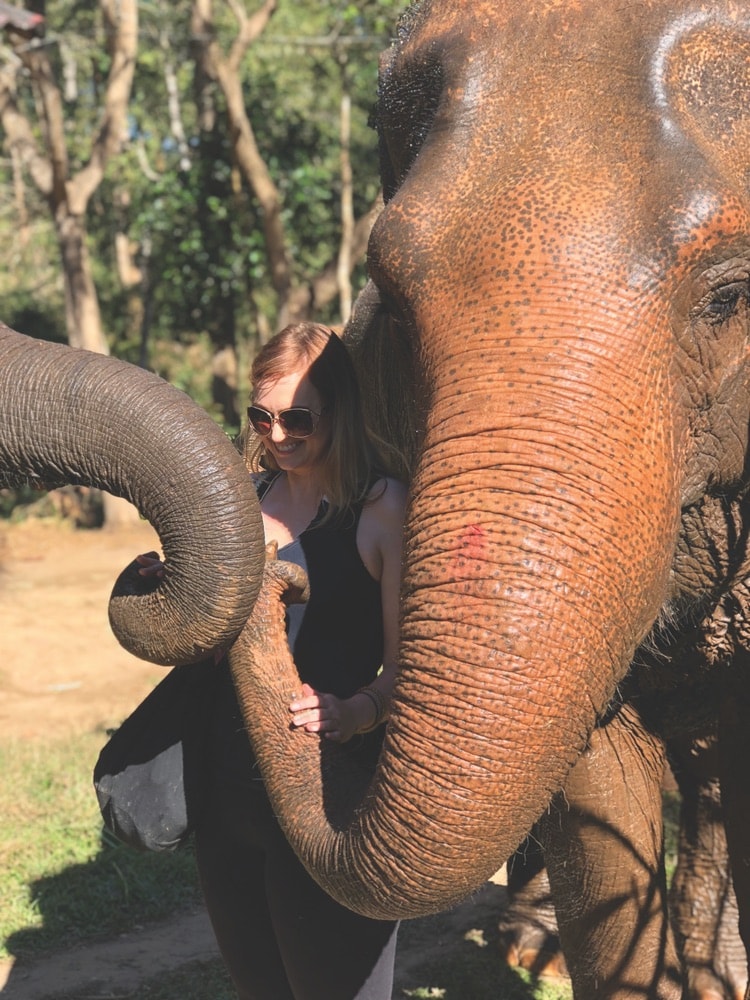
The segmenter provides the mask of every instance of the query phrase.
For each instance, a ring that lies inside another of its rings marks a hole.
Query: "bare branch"
[[[340,145],[341,195],[340,199],[341,213],[341,234],[337,270],[337,281],[340,299],[341,323],[347,323],[351,312],[352,298],[351,278],[352,262],[352,246],[354,231],[353,180],[350,156],[351,113],[351,99],[348,93],[344,92],[341,99],[340,116]],[[345,83],[345,73],[341,74]]]
[[[180,155],[180,168],[185,171],[189,170],[191,163],[188,144],[186,138],[182,118],[178,83],[174,65],[170,56],[171,48],[168,36],[165,31],[160,31],[159,42],[164,58],[164,76],[168,99],[168,108],[171,132],[176,141]]]
[[[151,166],[143,141],[139,139],[135,142],[134,146],[137,160],[143,174],[149,181],[155,182],[160,180],[161,175]]]
[[[290,320],[309,318],[335,299],[339,292],[339,262],[338,258],[331,261],[315,278],[310,286],[298,286],[290,293],[288,311]],[[371,230],[383,207],[382,196],[379,194],[375,202],[364,216],[359,218],[355,224],[351,245],[350,268],[365,256]]]
[[[245,107],[239,65],[251,41],[258,37],[276,8],[277,0],[267,0],[253,17],[248,18],[244,5],[238,0],[227,0],[238,19],[238,34],[233,44],[231,57],[224,58],[213,31],[210,0],[193,0],[193,28],[196,39],[201,46],[204,68],[218,83],[225,97],[235,157],[239,168],[260,205],[267,254],[269,261],[272,285],[279,298],[282,316],[291,284],[291,270],[286,247],[286,239],[281,214],[281,197],[261,154]]]
[[[78,97],[77,72],[77,63],[73,49],[61,39],[58,45],[62,66],[62,72],[64,84],[63,92],[64,100],[68,103],[74,102]]]
[[[217,78],[224,92],[234,140],[234,146],[237,163],[261,206],[264,232],[273,286],[283,302],[291,283],[291,273],[286,247],[286,239],[281,214],[281,197],[258,147],[254,132],[245,109],[240,78],[222,62],[217,68]]]
[[[120,149],[124,139],[128,105],[136,63],[138,27],[138,0],[101,0],[101,6],[105,19],[106,33],[110,43],[112,58],[105,96],[103,120],[93,144],[89,162],[78,174],[70,188],[71,208],[76,213],[83,212],[89,199],[102,180],[108,160]]]
[[[40,189],[57,204],[65,201],[66,195],[65,187],[68,176],[68,157],[64,129],[63,107],[61,94],[56,82],[46,47],[31,44],[20,47],[16,50],[32,78],[39,105],[38,117],[44,134],[44,141],[48,154],[46,158],[50,173],[47,187]],[[38,179],[32,174],[35,182],[39,185]]]
[[[226,0],[237,20],[239,29],[226,61],[229,67],[233,72],[237,72],[249,48],[263,32],[278,6],[278,0],[266,0],[253,15],[248,16],[243,0]]]

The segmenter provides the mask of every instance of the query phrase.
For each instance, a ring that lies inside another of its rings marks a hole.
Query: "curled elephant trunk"
[[[138,593],[138,576],[115,586],[109,616],[118,641],[136,656],[160,664],[179,664],[199,659],[212,649],[229,644],[245,623],[257,593],[263,559],[263,535],[256,495],[240,456],[214,421],[185,395],[152,374],[115,359],[34,340],[0,325],[0,486],[11,487],[26,484],[49,488],[66,484],[89,485],[130,500],[159,533],[166,562],[165,577],[151,593]]]
[[[637,493],[617,501],[610,482],[603,490],[612,509],[596,515],[585,489],[575,491],[572,477],[541,473],[531,496],[507,468],[492,475],[486,489],[480,471],[458,472],[442,451],[440,474],[428,446],[415,479],[407,528],[399,670],[384,747],[374,780],[355,770],[339,747],[289,730],[288,707],[300,684],[285,644],[282,597],[286,585],[283,570],[270,567],[250,624],[229,653],[233,674],[250,735],[275,811],[293,847],[316,880],[343,904],[375,918],[413,917],[449,908],[475,890],[507,859],[559,789],[597,719],[611,699],[664,594],[668,570],[666,557],[646,568],[646,552],[668,551],[676,530],[675,498],[664,492],[663,510],[649,531],[638,511]],[[625,555],[629,538],[643,529],[644,562]]]
[[[634,333],[622,331],[606,359],[614,372],[628,364],[628,381],[596,377],[601,362],[581,312],[558,322],[548,339],[540,337],[532,301],[509,336],[485,336],[482,319],[422,314],[419,332],[421,373],[414,392],[423,403],[404,545],[399,668],[384,747],[374,779],[355,773],[334,746],[288,730],[288,705],[300,683],[285,647],[280,584],[271,569],[249,627],[229,654],[236,686],[274,810],[292,845],[314,878],[343,904],[375,918],[413,917],[447,908],[478,888],[510,855],[559,790],[668,595],[670,567],[679,530],[680,498],[675,452],[681,445],[681,419],[650,350],[638,346]],[[452,359],[460,340],[460,368]],[[392,384],[394,365],[384,366]]]

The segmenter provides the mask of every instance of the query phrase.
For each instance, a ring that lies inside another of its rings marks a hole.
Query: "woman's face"
[[[292,438],[286,434],[278,421],[274,421],[271,432],[263,438],[265,446],[282,471],[298,474],[311,472],[318,466],[329,443],[330,427],[326,414],[322,414],[323,402],[318,391],[311,382],[305,369],[282,377],[275,381],[261,384],[253,394],[253,404],[263,408],[275,416],[284,410],[294,407],[305,407],[320,415],[315,432],[305,438]]]

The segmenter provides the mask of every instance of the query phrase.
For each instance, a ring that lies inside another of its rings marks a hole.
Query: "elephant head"
[[[241,458],[216,423],[184,394],[150,373],[115,359],[27,338],[0,324],[0,488],[27,484],[51,487],[68,483],[91,485],[130,500],[158,531],[167,563],[164,580],[150,593],[138,593],[137,580],[124,575],[110,602],[110,621],[119,641],[137,656],[161,664],[176,664],[197,660],[216,647],[228,645],[244,626],[258,592],[264,555],[262,526],[255,493]]]
[[[424,0],[404,16],[395,44],[382,60],[377,115],[386,205],[371,235],[368,257],[372,283],[348,331],[373,391],[378,358],[384,359],[381,402],[391,425],[413,425],[416,444],[405,539],[399,676],[380,765],[370,787],[332,776],[336,756],[285,730],[284,707],[295,681],[289,663],[243,662],[244,640],[232,656],[240,697],[276,699],[277,726],[254,724],[253,739],[277,813],[298,853],[321,885],[351,907],[374,916],[413,916],[447,907],[480,885],[514,849],[561,785],[662,609],[694,603],[718,584],[693,527],[716,498],[739,497],[747,488],[750,314],[750,23],[744,3],[652,0],[630,6],[605,0],[506,2],[483,0]],[[399,365],[407,370],[412,412],[403,413]]]

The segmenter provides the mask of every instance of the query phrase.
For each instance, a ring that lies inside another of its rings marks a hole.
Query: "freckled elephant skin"
[[[347,825],[326,801],[330,762],[309,739],[266,738],[264,717],[253,732],[278,813],[303,861],[324,886],[349,906],[376,916],[412,916],[450,906],[489,877],[543,813],[550,877],[576,997],[676,999],[684,983],[666,913],[659,795],[667,740],[718,731],[723,810],[745,943],[750,942],[750,788],[737,769],[750,753],[747,603],[750,286],[750,16],[746,2],[570,0],[423,0],[404,17],[395,45],[382,58],[377,112],[385,206],[372,232],[368,254],[371,281],[348,330],[377,426],[389,433],[414,428],[400,444],[413,461],[405,539],[400,666],[387,737],[376,776]],[[310,785],[283,791],[303,759]]]
[[[115,588],[109,609],[112,626],[120,642],[136,656],[162,664],[189,662],[231,642],[246,622],[259,586],[263,559],[263,536],[256,496],[240,456],[217,425],[189,398],[154,375],[115,359],[34,340],[0,325],[0,486],[83,484],[100,488],[130,500],[158,531],[168,563],[164,580],[145,594],[142,577],[125,575]]]

